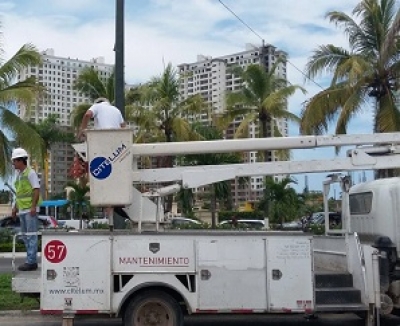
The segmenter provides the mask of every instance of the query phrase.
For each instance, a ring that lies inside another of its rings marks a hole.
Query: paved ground
[[[341,314],[337,315],[321,315],[317,320],[305,320],[302,315],[296,316],[285,316],[281,315],[265,316],[252,316],[248,315],[244,316],[192,316],[185,319],[185,326],[279,326],[364,326],[364,322],[359,318],[352,314]],[[0,311],[0,326],[61,326],[61,320],[60,316],[41,316],[37,314],[32,315],[12,314],[2,315]],[[96,325],[103,326],[122,326],[122,319],[105,319],[84,318],[80,317],[75,320],[75,326],[92,326]],[[400,318],[396,317],[390,317],[381,321],[380,326],[400,326]]]
[[[11,265],[12,255],[11,253],[0,253],[0,273],[11,273],[12,269]],[[25,262],[26,253],[16,253],[16,259],[15,263],[17,267]],[[40,264],[40,255],[38,258]]]

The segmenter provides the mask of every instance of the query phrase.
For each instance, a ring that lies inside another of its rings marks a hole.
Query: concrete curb
[[[0,316],[19,316],[36,315],[40,315],[40,310],[0,310]]]

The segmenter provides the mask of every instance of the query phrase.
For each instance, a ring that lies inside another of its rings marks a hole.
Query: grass
[[[12,274],[0,274],[0,310],[26,310],[39,309],[39,303],[37,299],[31,298],[24,298],[23,302],[21,302],[21,298],[19,294],[13,292],[11,288],[11,280]]]

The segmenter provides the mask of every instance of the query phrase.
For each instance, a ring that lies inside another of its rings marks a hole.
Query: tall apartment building
[[[199,93],[207,103],[210,111],[218,114],[226,111],[226,93],[241,90],[243,82],[239,76],[232,74],[231,67],[238,66],[245,68],[252,64],[259,64],[268,71],[270,70],[277,59],[281,57],[286,58],[287,54],[271,45],[256,46],[247,43],[245,51],[214,58],[209,56],[199,55],[196,62],[192,63],[183,63],[178,66],[182,81],[180,90],[182,98]],[[232,188],[234,201],[236,206],[241,202],[258,200],[263,194],[263,177],[252,177],[249,184],[240,184],[236,179]],[[283,136],[288,136],[288,124],[286,119],[278,119],[274,121]],[[278,76],[286,79],[286,62],[285,60],[279,64],[276,72]],[[253,163],[257,161],[257,152],[244,153],[244,161]],[[258,136],[259,129],[258,124],[252,124],[249,129],[248,137],[254,138]],[[232,138],[236,129],[240,122],[240,118],[236,120],[226,134],[226,138]],[[206,122],[211,118],[209,112],[196,117],[191,118]],[[274,157],[270,157],[269,160],[274,160]]]
[[[42,52],[42,63],[37,66],[32,66],[20,71],[19,80],[23,80],[33,75],[46,89],[47,96],[44,98],[39,98],[29,112],[26,107],[22,106],[18,107],[18,113],[21,118],[29,120],[34,123],[38,123],[44,120],[51,114],[57,114],[60,126],[64,127],[68,130],[71,126],[70,115],[74,107],[82,103],[89,103],[89,99],[78,91],[74,90],[73,85],[83,68],[92,67],[100,72],[100,76],[106,78],[110,76],[115,66],[105,63],[103,57],[96,58],[88,61],[70,58],[56,57],[53,49],[48,49]],[[73,160],[74,152],[70,144],[58,143],[52,146],[49,152],[49,161],[47,178],[41,178],[47,180],[46,192],[49,197],[56,194],[65,193],[64,189],[68,180],[68,171]]]

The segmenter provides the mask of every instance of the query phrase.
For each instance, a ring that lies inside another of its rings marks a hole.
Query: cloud
[[[237,52],[243,51],[246,43],[261,44],[262,40],[274,45],[288,53],[290,62],[287,68],[290,83],[304,85],[308,92],[305,96],[299,92],[289,101],[289,111],[299,114],[305,100],[320,90],[319,84],[326,87],[328,80],[325,76],[305,83],[304,70],[307,60],[317,46],[330,43],[347,47],[347,41],[345,35],[325,18],[325,13],[331,9],[350,13],[360,0],[317,1],[313,0],[223,0],[239,17],[255,31],[257,35],[236,18],[218,0],[138,0],[125,2],[125,76],[128,83],[144,82],[161,73],[165,64],[169,62],[175,64],[195,62],[199,53],[215,57]],[[53,47],[56,55],[87,60],[101,56],[111,65],[114,61],[115,17],[115,1],[83,0],[20,0],[16,1],[1,1],[0,6],[0,17],[2,28],[4,48],[8,57],[17,51],[24,43],[31,42],[41,50]],[[372,110],[367,106],[364,112],[355,118],[351,126],[351,132],[371,132]],[[298,135],[298,127],[292,124],[290,130],[291,135]],[[305,157],[310,154],[302,152],[294,157]]]

